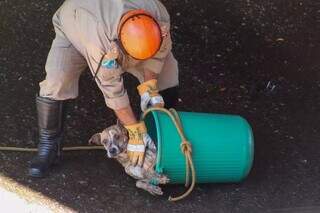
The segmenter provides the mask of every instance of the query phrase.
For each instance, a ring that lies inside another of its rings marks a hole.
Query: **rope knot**
[[[192,147],[190,142],[186,140],[185,140],[181,142],[180,146],[181,150],[184,154],[189,153],[191,154],[192,152]]]
[[[194,188],[196,181],[196,173],[192,159],[192,150],[191,143],[187,140],[183,131],[183,127],[177,111],[173,109],[168,110],[164,108],[153,107],[155,108],[150,108],[145,111],[142,116],[143,120],[145,118],[147,114],[153,111],[159,111],[165,113],[170,117],[176,128],[181,138],[181,142],[180,147],[182,153],[184,154],[186,166],[186,175],[185,179],[186,181],[185,186],[188,187],[191,179],[191,185],[187,191],[183,194],[177,197],[169,197],[169,201],[174,201],[172,202],[178,201],[183,199],[191,193]]]

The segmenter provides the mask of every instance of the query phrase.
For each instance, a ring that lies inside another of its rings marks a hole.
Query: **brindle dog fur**
[[[116,125],[113,125],[103,130],[102,132],[94,134],[89,140],[89,144],[103,145],[107,152],[107,156],[110,158],[114,158],[125,168],[125,172],[130,176],[138,180],[136,182],[136,187],[143,189],[147,191],[153,195],[162,195],[163,193],[162,189],[159,186],[159,184],[166,184],[169,182],[169,178],[162,174],[158,174],[154,169],[156,162],[157,152],[155,144],[152,140],[148,141],[146,146],[145,157],[144,162],[142,167],[138,166],[132,166],[129,160],[126,149],[128,141],[128,134],[126,129],[118,122]]]

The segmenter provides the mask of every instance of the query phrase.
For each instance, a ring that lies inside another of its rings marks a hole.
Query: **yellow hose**
[[[190,171],[191,173],[191,185],[187,191],[181,195],[176,197],[169,197],[169,201],[173,201],[173,202],[181,200],[188,196],[192,191],[194,188],[196,181],[196,173],[192,159],[192,149],[191,145],[189,141],[188,142],[184,133],[182,124],[178,114],[175,109],[172,109],[168,110],[164,108],[154,107],[148,109],[143,113],[142,118],[144,119],[147,115],[149,113],[153,111],[158,111],[166,113],[171,119],[176,127],[179,134],[181,138],[181,142],[180,147],[182,152],[185,156],[186,162],[186,182],[185,186],[187,187],[189,186],[190,178]]]

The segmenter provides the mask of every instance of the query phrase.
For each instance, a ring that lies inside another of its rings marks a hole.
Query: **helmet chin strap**
[[[119,38],[115,39],[111,42],[115,42],[114,43],[118,48],[119,52],[119,56],[122,57],[123,57],[123,55],[131,56],[125,51],[125,50],[121,43],[119,39],[117,39]]]

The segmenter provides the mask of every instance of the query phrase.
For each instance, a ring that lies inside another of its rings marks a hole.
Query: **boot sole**
[[[45,177],[45,173],[41,172],[37,169],[31,168],[29,168],[28,175],[35,178],[41,178]]]
[[[56,158],[49,167],[46,171],[42,172],[37,169],[33,168],[29,168],[28,175],[32,177],[39,178],[44,178],[47,174],[50,169],[51,168],[57,166],[59,166],[60,165],[62,160],[61,156],[57,156]]]

